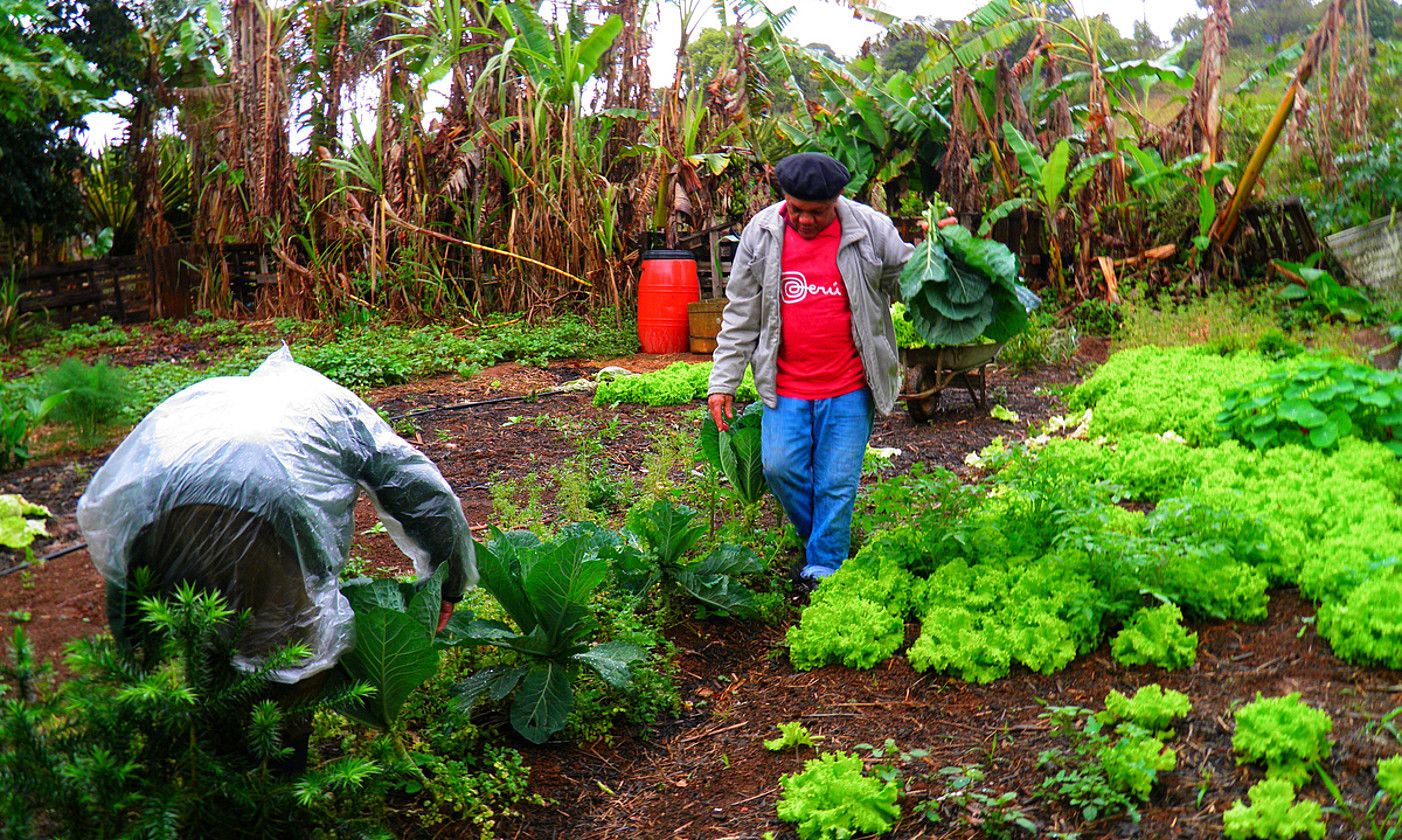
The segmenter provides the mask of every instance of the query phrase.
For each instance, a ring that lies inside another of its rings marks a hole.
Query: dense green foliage
[[[1240,762],[1265,763],[1268,778],[1284,780],[1301,787],[1308,779],[1314,764],[1329,754],[1333,742],[1328,738],[1334,723],[1327,714],[1301,701],[1299,692],[1284,697],[1266,698],[1258,693],[1255,701],[1238,709],[1234,714],[1236,726],[1232,744]]]
[[[257,671],[242,672],[233,665],[237,639],[246,617],[236,617],[220,598],[186,588],[167,600],[143,599],[146,635],[136,650],[121,649],[108,637],[85,638],[71,644],[67,661],[76,676],[53,691],[43,670],[34,663],[23,633],[17,631],[10,665],[0,670],[7,696],[0,708],[0,815],[6,836],[22,837],[38,830],[71,837],[144,836],[264,837],[322,829],[351,834],[367,827],[362,815],[346,806],[384,767],[367,759],[346,756],[298,776],[277,771],[290,752],[281,739],[286,716],[364,698],[369,690],[358,686],[304,699],[291,711],[265,698],[270,672],[307,656],[307,649],[290,646],[271,655]]]
[[[708,362],[698,363],[676,362],[655,372],[606,379],[599,384],[593,400],[596,405],[635,404],[658,406],[685,404],[706,397],[712,364]],[[752,372],[747,370],[735,396],[737,401],[750,402],[759,398],[754,386]]]
[[[824,754],[806,762],[803,771],[781,777],[782,794],[776,806],[779,819],[796,824],[797,835],[803,840],[844,840],[865,834],[883,834],[891,830],[900,814],[898,785],[893,781],[883,781],[864,773],[863,760],[855,754],[838,752]]]
[[[1263,378],[1229,394],[1216,421],[1233,437],[1258,448],[1294,443],[1324,450],[1333,449],[1342,438],[1351,437],[1380,442],[1402,456],[1402,375],[1343,360],[1308,356],[1294,364],[1280,367]]]
[[[1254,785],[1249,792],[1250,806],[1237,799],[1223,816],[1224,832],[1228,840],[1250,840],[1255,837],[1264,840],[1292,840],[1302,834],[1314,840],[1322,840],[1326,831],[1319,804],[1308,800],[1296,802],[1295,797],[1295,786],[1285,779],[1271,778]]]
[[[57,421],[73,426],[84,441],[94,441],[100,429],[116,422],[132,397],[123,371],[100,360],[91,366],[75,358],[69,358],[43,375],[40,392],[44,399],[54,398],[61,394],[50,414]]]

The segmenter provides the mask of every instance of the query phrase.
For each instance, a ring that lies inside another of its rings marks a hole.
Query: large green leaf
[[[646,657],[646,651],[639,646],[619,641],[598,644],[586,651],[574,655],[573,660],[589,665],[610,685],[616,688],[626,688],[631,679],[630,665]]]
[[[588,543],[578,537],[557,543],[543,545],[531,567],[522,569],[525,576],[523,588],[530,600],[539,624],[553,644],[566,644],[579,630],[579,626],[588,616],[587,604],[593,591],[607,576],[608,566],[589,550]]]
[[[758,557],[746,547],[725,543],[705,558],[690,565],[676,576],[678,584],[694,598],[722,613],[742,617],[754,615],[754,594],[736,580],[735,576],[760,573],[763,567]]]
[[[594,75],[598,68],[600,60],[612,45],[623,29],[622,19],[616,15],[610,15],[605,21],[596,26],[580,44],[576,58],[581,81]]]
[[[1016,255],[1004,244],[991,239],[976,237],[961,225],[951,225],[939,231],[947,250],[955,260],[961,261],[1010,291],[1014,289],[1018,275]]]
[[[943,289],[951,301],[958,304],[974,303],[984,299],[989,291],[991,281],[988,276],[967,265],[962,265],[958,260],[952,260],[950,264],[951,268],[950,277]]]
[[[952,320],[963,320],[979,316],[985,312],[991,303],[991,299],[987,296],[983,296],[972,303],[966,304],[956,304],[948,298],[946,287],[941,285],[929,285],[925,291],[924,300],[932,310]]]
[[[957,345],[970,343],[978,339],[993,320],[993,310],[991,306],[987,315],[961,321],[954,321],[936,313],[929,321],[927,326],[922,329],[921,319],[917,318],[913,321],[923,337],[932,345]]]
[[[573,703],[572,676],[566,666],[548,661],[532,665],[517,689],[510,715],[513,728],[524,737],[539,745],[565,726]]]
[[[454,691],[459,707],[466,713],[470,713],[484,697],[500,702],[514,690],[529,669],[523,667],[512,667],[494,666],[479,671],[455,686]]]
[[[409,600],[405,612],[422,627],[431,641],[436,634],[440,609],[443,602],[441,594],[442,587],[447,571],[446,563],[440,565],[430,577],[417,585],[417,590]]]
[[[911,256],[902,269],[900,277],[900,287],[901,295],[907,302],[919,296],[926,284],[947,282],[948,276],[948,260],[943,248],[938,239],[933,236],[917,245]]]
[[[664,566],[675,566],[695,544],[706,529],[705,525],[697,523],[698,511],[685,505],[677,505],[667,500],[659,500],[648,506],[634,510],[628,515],[629,527],[650,546]],[[727,433],[723,433],[720,446],[722,466],[724,470]]]
[[[488,547],[477,543],[475,549],[480,585],[498,601],[506,612],[524,631],[539,623],[532,601],[524,590],[517,554],[517,545],[504,537],[509,536],[497,532]]]
[[[983,332],[984,337],[996,342],[1006,342],[1024,330],[1029,322],[1027,310],[1016,296],[997,295],[992,321]]]
[[[363,612],[357,612],[355,620],[356,646],[342,658],[341,663],[352,679],[363,681],[376,689],[375,695],[346,710],[347,714],[383,731],[392,728],[408,695],[435,672],[438,662],[438,652],[419,624],[406,614],[382,607],[372,607]]]
[[[1047,162],[1033,144],[1025,138],[1011,122],[1003,122],[1003,134],[1010,148],[1014,153],[1025,175],[1035,183],[1040,184],[1042,180],[1042,174]]]
[[[371,579],[362,577],[348,581],[341,586],[341,591],[356,612],[367,612],[375,608],[385,608],[401,612],[405,611],[405,600],[397,581],[390,579]]]
[[[1053,213],[1059,202],[1066,186],[1070,152],[1070,143],[1063,137],[1054,146],[1041,171],[1039,181],[1044,204]]]
[[[762,432],[760,428],[750,427],[722,433],[720,440],[720,453],[723,470],[736,492],[744,503],[753,504],[759,501],[769,489],[763,472],[762,451]]]

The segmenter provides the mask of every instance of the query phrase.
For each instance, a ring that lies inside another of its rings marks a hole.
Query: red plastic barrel
[[[638,335],[643,353],[686,353],[689,348],[688,304],[700,299],[697,265],[693,253],[687,250],[658,249],[645,251],[642,256],[642,272],[638,293]]]

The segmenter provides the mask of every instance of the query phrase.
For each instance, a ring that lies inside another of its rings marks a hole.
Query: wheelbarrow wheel
[[[934,387],[937,381],[933,367],[928,364],[917,364],[909,369],[906,379],[905,393],[916,394]],[[940,394],[938,391],[925,399],[906,399],[907,410],[912,420],[918,423],[926,423],[932,420],[939,405]]]

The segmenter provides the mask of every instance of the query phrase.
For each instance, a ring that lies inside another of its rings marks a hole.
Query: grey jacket
[[[707,393],[734,394],[748,364],[753,368],[756,387],[766,406],[777,405],[776,376],[781,329],[780,311],[781,261],[785,222],[779,213],[782,201],[760,211],[743,230],[727,286],[727,300]],[[849,296],[852,313],[852,333],[877,410],[886,415],[892,410],[901,381],[890,303],[898,297],[900,272],[914,248],[902,240],[888,216],[862,204],[840,197],[837,209],[842,228],[836,264]]]

